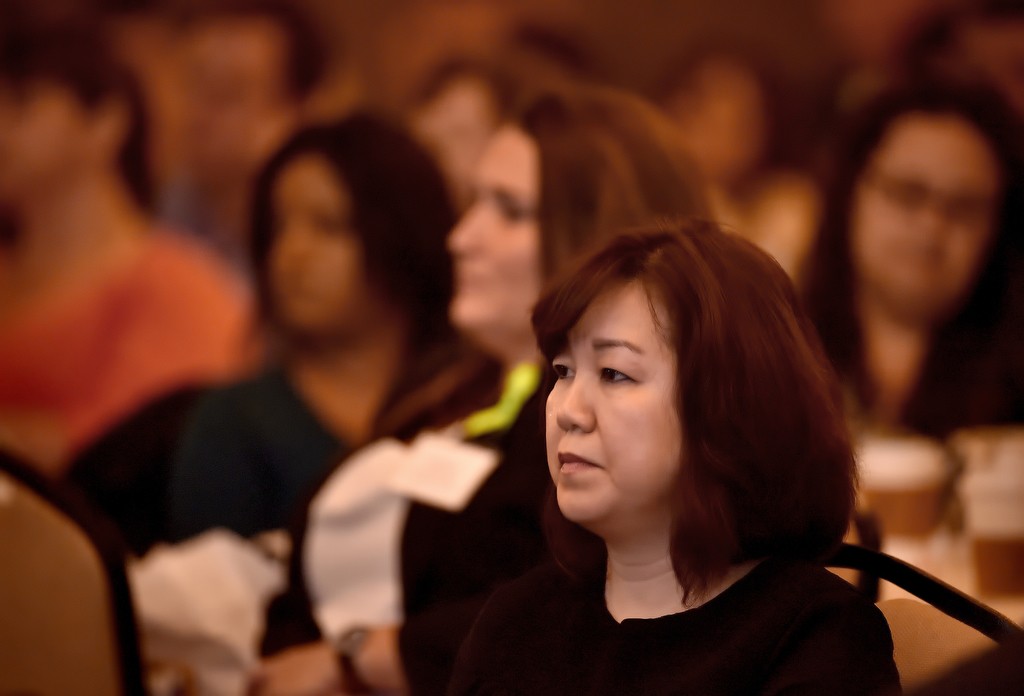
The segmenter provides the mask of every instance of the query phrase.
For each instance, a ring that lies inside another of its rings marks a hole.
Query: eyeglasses
[[[987,223],[992,214],[996,200],[995,196],[988,196],[981,194],[943,191],[932,187],[920,180],[886,173],[876,170],[869,170],[865,176],[865,181],[873,186],[890,203],[908,212],[915,213],[922,211],[926,206],[930,206],[949,222],[964,225],[977,225]]]

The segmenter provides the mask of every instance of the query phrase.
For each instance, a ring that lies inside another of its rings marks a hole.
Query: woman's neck
[[[675,574],[667,544],[663,544],[659,547],[654,545],[624,549],[608,546],[608,571],[605,589],[605,599],[608,611],[616,621],[621,622],[626,619],[648,619],[662,617],[698,607],[716,597],[748,573],[757,565],[757,561],[746,562],[732,566],[701,595],[683,600],[683,591]]]
[[[405,321],[382,321],[377,329],[355,337],[313,345],[308,343],[290,349],[285,360],[285,369],[298,392],[324,426],[339,438],[354,445],[364,442],[372,435],[377,417],[397,379],[407,355],[408,329]]]
[[[929,327],[901,321],[893,315],[874,305],[861,302],[860,313],[864,367],[872,389],[873,401],[868,407],[872,419],[884,425],[896,426],[900,424],[906,406],[918,382],[931,344],[932,334]]]
[[[147,226],[145,218],[115,174],[97,174],[69,183],[55,196],[52,192],[29,201],[18,209],[19,235],[11,257],[12,292],[24,299],[62,283],[70,283],[118,264],[137,251]]]
[[[682,591],[673,568],[666,544],[660,548],[619,549],[609,546],[608,551],[607,577],[605,589],[605,599],[608,610],[615,620],[620,622],[628,618],[655,618],[683,611]]]

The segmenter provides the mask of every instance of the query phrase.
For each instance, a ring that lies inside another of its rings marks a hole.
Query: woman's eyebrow
[[[596,351],[600,351],[615,348],[624,348],[641,355],[645,352],[637,345],[625,340],[601,338],[595,338],[592,342],[592,348]]]

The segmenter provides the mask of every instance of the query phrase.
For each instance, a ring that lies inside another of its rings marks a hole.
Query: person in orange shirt
[[[58,476],[73,457],[119,421],[148,402],[182,387],[213,382],[239,374],[249,360],[251,299],[226,268],[197,243],[155,228],[148,213],[150,195],[143,107],[135,85],[106,49],[102,33],[86,18],[72,16],[35,18],[28,6],[6,5],[0,36],[0,204],[11,212],[16,233],[0,250],[0,443],[32,460],[45,471]]]

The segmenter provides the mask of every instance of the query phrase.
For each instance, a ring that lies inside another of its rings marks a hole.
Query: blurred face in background
[[[928,17],[952,3],[942,0],[825,0],[820,4],[822,18],[832,44],[844,54],[847,60],[859,65],[884,65],[897,58],[905,42]]]
[[[0,201],[16,207],[35,197],[47,198],[59,193],[62,188],[104,167],[112,166],[116,151],[124,134],[123,109],[118,109],[112,100],[93,108],[83,106],[71,90],[55,82],[41,80],[30,82],[21,90],[0,82]]]
[[[371,288],[367,275],[362,240],[352,226],[353,204],[346,184],[323,156],[310,154],[299,156],[283,168],[273,188],[274,240],[270,253],[268,271],[275,318],[287,332],[312,338],[343,338],[358,331],[377,315],[384,301]]]
[[[473,178],[481,155],[498,125],[498,114],[490,86],[481,78],[469,74],[459,76],[452,80],[432,99],[418,108],[412,116],[412,129],[432,149],[447,179],[458,209],[466,207],[472,199]]]
[[[453,324],[490,354],[508,364],[533,358],[536,351],[530,320],[531,310],[539,295],[542,282],[540,234],[537,217],[540,185],[540,154],[534,140],[518,128],[504,127],[492,138],[479,163],[475,178],[475,200],[449,236],[448,245],[454,261],[455,291],[450,311]]]
[[[851,253],[859,301],[871,303],[904,322],[933,326],[949,318],[961,307],[971,291],[993,245],[1002,185],[998,162],[987,141],[975,126],[959,115],[910,112],[892,121],[869,160],[853,192],[850,225]]]
[[[767,120],[765,95],[756,75],[740,61],[724,56],[711,56],[700,63],[694,70],[688,87],[680,91],[667,105],[668,111],[678,126],[685,145],[703,174],[713,184],[727,188],[735,184],[759,164],[764,154],[767,136]]]
[[[217,188],[221,185],[232,185],[251,176],[297,124],[301,107],[289,92],[287,80],[287,46],[285,32],[269,20],[245,17],[214,19],[188,29],[183,37],[182,58],[185,100],[182,108],[184,164],[190,176],[202,187]]]

